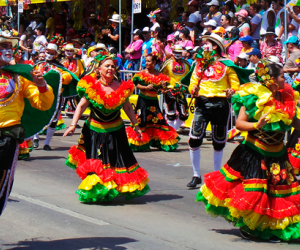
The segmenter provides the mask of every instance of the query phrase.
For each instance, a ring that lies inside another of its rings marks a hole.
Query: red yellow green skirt
[[[295,129],[291,135],[290,139],[288,140],[287,147],[288,154],[290,162],[294,169],[295,174],[298,175],[300,174],[300,131]]]
[[[30,153],[33,149],[33,146],[32,139],[27,139],[29,140],[25,140],[22,144],[19,145],[19,154],[18,159],[21,160],[26,160],[29,156],[30,158]]]

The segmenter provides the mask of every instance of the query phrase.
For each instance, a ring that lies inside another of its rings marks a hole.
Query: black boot
[[[43,151],[44,150],[48,151],[52,150],[50,146],[48,145],[44,145]]]
[[[202,182],[201,177],[199,178],[200,177],[195,177],[195,175],[192,179],[192,181],[187,184],[187,187],[194,188],[199,184],[203,183]]]

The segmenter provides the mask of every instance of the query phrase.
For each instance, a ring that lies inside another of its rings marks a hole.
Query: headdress
[[[64,38],[60,35],[62,34],[58,34],[58,33],[54,35],[50,38],[50,42],[48,43],[52,43],[57,45],[58,46],[62,46],[64,42]]]
[[[162,11],[159,9],[154,10],[156,11],[151,11],[147,16],[147,17],[152,18],[156,18],[156,14]]]
[[[200,48],[197,52],[195,59],[196,59],[198,63],[200,63],[202,70],[205,69],[206,69],[215,62],[217,58],[217,54],[216,54],[215,50],[209,51],[202,48]]]
[[[275,83],[274,82],[269,74],[269,68],[265,67],[270,64],[269,62],[265,60],[261,60],[258,64],[256,68],[256,69],[255,73],[258,80],[258,82],[259,82],[267,87],[271,87],[270,86]]]

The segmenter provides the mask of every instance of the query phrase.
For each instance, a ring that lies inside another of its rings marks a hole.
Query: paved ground
[[[149,173],[151,191],[146,196],[130,201],[124,201],[121,197],[111,202],[93,205],[81,204],[77,199],[76,191],[80,181],[75,171],[65,166],[64,163],[69,147],[77,141],[80,132],[79,128],[73,137],[61,138],[62,133],[57,132],[51,143],[53,149],[50,153],[39,149],[32,152],[30,160],[18,162],[14,187],[5,211],[0,218],[0,241],[1,249],[36,249],[40,250],[57,249],[114,249],[118,250],[131,249],[229,249],[299,249],[300,241],[295,241],[288,243],[272,244],[268,242],[250,241],[243,240],[239,235],[239,231],[221,218],[213,218],[206,214],[203,203],[194,203],[198,189],[188,190],[185,185],[190,181],[192,174],[186,135],[182,135],[182,139],[179,150],[173,153],[168,153],[157,151],[135,154],[141,166],[147,169]],[[206,141],[202,147],[202,174],[212,170],[212,148],[210,142]],[[228,143],[223,158],[224,163],[237,144]],[[66,119],[66,123],[70,125],[70,120]]]

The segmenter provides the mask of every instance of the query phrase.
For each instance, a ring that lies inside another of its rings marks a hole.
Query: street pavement
[[[187,189],[186,184],[192,179],[192,170],[187,142],[187,131],[183,131],[181,142],[178,151],[169,153],[155,150],[149,152],[135,153],[138,163],[149,172],[151,191],[145,196],[128,201],[123,198],[118,198],[110,202],[95,204],[84,204],[79,202],[76,192],[80,180],[75,171],[64,165],[69,147],[76,143],[81,129],[77,129],[73,137],[62,138],[63,131],[57,131],[51,142],[52,151],[43,151],[43,135],[38,149],[33,151],[30,158],[26,161],[19,161],[16,172],[14,186],[6,209],[0,218],[0,249],[34,249],[43,250],[56,249],[60,250],[91,249],[113,249],[117,250],[130,249],[167,249],[220,249],[224,250],[241,249],[247,250],[256,249],[300,249],[300,240],[275,244],[258,240],[248,241],[241,238],[239,234],[239,230],[221,218],[213,218],[205,212],[204,203],[195,203],[195,197],[199,189]],[[213,149],[210,141],[205,140],[201,148],[201,175],[213,170]],[[224,153],[223,162],[224,164],[238,143],[227,143]],[[70,125],[71,119],[65,119],[66,124]]]

